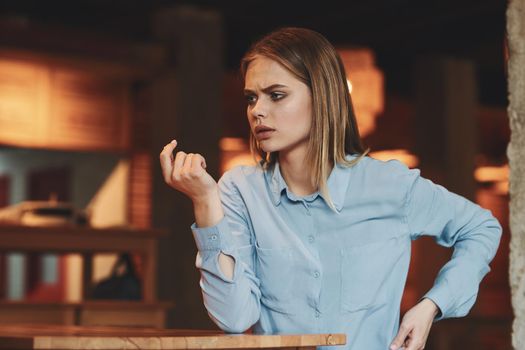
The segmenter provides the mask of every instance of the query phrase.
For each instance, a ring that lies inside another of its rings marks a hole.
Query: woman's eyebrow
[[[262,89],[261,90],[265,93],[271,92],[273,89],[280,88],[284,88],[288,87],[286,85],[278,84],[273,84],[269,86]],[[244,89],[244,93],[247,94],[254,93],[254,91],[249,89]]]

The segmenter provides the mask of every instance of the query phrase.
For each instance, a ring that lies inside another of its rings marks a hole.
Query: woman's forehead
[[[249,63],[245,77],[245,89],[261,89],[273,85],[293,85],[301,82],[291,74],[287,69],[275,60],[262,56],[257,56]]]

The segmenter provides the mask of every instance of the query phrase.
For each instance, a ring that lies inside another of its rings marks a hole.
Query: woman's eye
[[[280,100],[280,99],[284,98],[285,94],[277,92],[273,92],[269,94],[271,95],[270,96],[272,100]]]
[[[255,103],[256,99],[256,97],[252,95],[245,95],[245,100],[246,98],[247,103],[251,105],[251,104]]]

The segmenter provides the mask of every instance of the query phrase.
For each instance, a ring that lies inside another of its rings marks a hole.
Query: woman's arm
[[[454,251],[451,258],[441,269],[436,279],[433,287],[424,297],[431,299],[438,305],[440,312],[436,320],[451,317],[458,317],[465,316],[473,305],[476,299],[480,282],[490,270],[489,264],[495,255],[497,250],[502,232],[500,224],[489,211],[470,201],[456,194],[449,192],[445,188],[419,176],[419,170],[409,170],[409,187],[406,200],[406,221],[413,240],[425,234],[434,237],[437,243],[446,247],[453,247]]]
[[[225,173],[219,182],[220,197],[224,216],[216,225],[207,227],[198,227],[196,223],[191,226],[198,249],[196,265],[201,270],[201,279],[200,284],[203,294],[204,303],[210,316],[219,327],[227,332],[238,333],[243,332],[260,319],[260,297],[259,280],[256,276],[254,267],[255,251],[252,232],[245,206],[230,173]]]
[[[425,235],[433,236],[438,244],[448,247],[454,247],[454,252],[451,258],[440,271],[432,288],[421,300],[404,315],[398,332],[389,349],[396,350],[403,346],[408,350],[416,350],[423,349],[433,322],[447,317],[460,317],[466,315],[475,302],[480,282],[490,269],[488,265],[496,253],[501,235],[501,226],[489,211],[460,196],[448,191],[443,187],[421,177],[419,170],[408,170],[403,165],[404,180],[408,180],[405,201],[405,220],[412,239]]]
[[[178,152],[173,158],[173,151],[177,144],[175,140],[164,147],[160,156],[161,165],[166,184],[184,193],[192,200],[196,222],[191,226],[198,249],[196,265],[201,271],[201,280],[200,285],[203,293],[204,303],[211,317],[219,327],[226,331],[238,333],[246,330],[260,318],[260,296],[259,283],[253,269],[254,250],[251,241],[251,231],[247,223],[241,198],[232,185],[225,185],[224,180],[218,185],[206,171],[206,164],[204,158],[197,154]],[[231,233],[235,229],[235,236]]]
[[[193,201],[195,221],[197,227],[208,227],[217,225],[224,216],[218,191],[216,191],[208,197]],[[232,280],[235,263],[234,259],[230,256],[226,255],[221,252],[218,259],[220,268],[223,274],[230,279]]]

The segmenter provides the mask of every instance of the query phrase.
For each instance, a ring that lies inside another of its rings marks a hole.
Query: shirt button
[[[308,241],[311,243],[313,243],[315,240],[314,236],[310,235],[308,238]]]
[[[320,273],[317,271],[314,272],[314,277],[317,278],[321,277],[320,276]]]
[[[213,235],[209,238],[212,240],[216,240],[217,239],[217,235],[213,234],[215,235]]]

